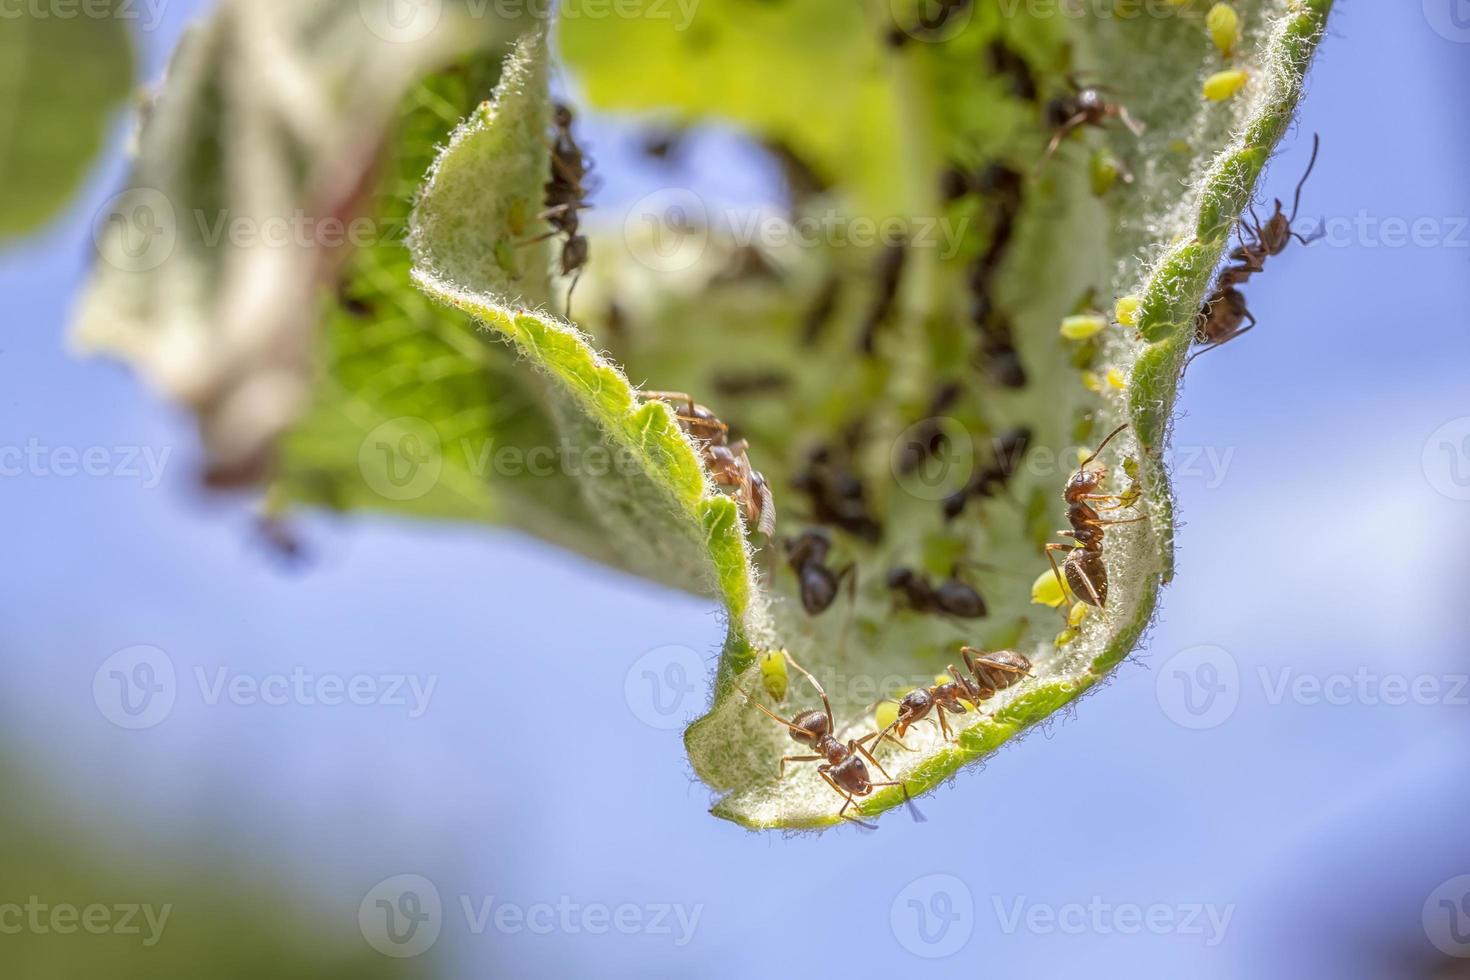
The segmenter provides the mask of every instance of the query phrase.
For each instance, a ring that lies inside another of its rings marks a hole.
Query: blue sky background
[[[1280,675],[1432,677],[1446,694],[1470,668],[1464,594],[1470,503],[1452,496],[1470,480],[1470,456],[1425,445],[1443,424],[1470,416],[1470,231],[1463,97],[1470,79],[1470,47],[1432,29],[1434,5],[1344,2],[1314,69],[1298,127],[1269,171],[1266,194],[1288,194],[1319,131],[1325,146],[1302,211],[1336,220],[1433,218],[1445,244],[1388,248],[1376,232],[1289,250],[1248,291],[1260,328],[1194,365],[1182,396],[1175,445],[1233,453],[1222,481],[1180,473],[1179,570],[1146,649],[1071,714],[924,801],[927,823],[888,818],[880,831],[797,838],[750,834],[707,816],[708,796],[687,768],[678,731],[649,727],[625,703],[625,676],[649,649],[682,644],[713,658],[723,631],[712,605],[598,568],[508,531],[379,519],[306,519],[301,526],[319,561],[303,574],[285,571],[253,544],[244,508],[199,497],[192,484],[193,427],[113,363],[72,359],[63,332],[90,250],[90,217],[121,180],[123,128],[75,206],[45,232],[0,254],[7,329],[0,344],[0,446],[141,446],[171,453],[160,486],[124,477],[0,477],[9,559],[0,571],[0,734],[81,813],[106,822],[135,855],[170,855],[201,839],[321,909],[331,938],[358,943],[357,904],[380,879],[409,872],[433,880],[447,908],[437,954],[455,976],[903,975],[921,968],[968,976],[1380,976],[1409,974],[1435,959],[1422,914],[1432,891],[1470,868],[1463,748],[1470,731],[1469,689],[1454,704],[1392,705],[1355,695],[1341,705],[1272,696]],[[438,684],[421,718],[398,706],[207,704],[193,677],[221,667],[244,673],[413,674]],[[691,942],[667,934],[471,932],[458,899],[701,906]],[[127,732],[103,717],[92,697],[93,674],[112,652],[136,643],[167,650],[180,678],[176,707],[157,727]],[[1094,903],[1230,908],[1222,942],[1183,929],[1161,935],[1090,926],[1076,934],[1007,925],[1012,908]],[[1224,648],[1239,672],[1234,713],[1209,729],[1178,725],[1177,654],[1202,645]],[[631,171],[631,142],[595,119],[586,134],[603,161],[600,206],[614,212],[667,178]],[[694,153],[693,172],[737,198],[760,199],[766,175],[731,163],[739,148],[717,139]],[[534,691],[573,666],[598,727],[560,732]],[[944,938],[958,953],[926,963],[912,928],[914,896],[931,915],[955,909]],[[200,3],[174,3],[144,49],[153,67]],[[693,716],[706,694],[702,685],[681,708]]]

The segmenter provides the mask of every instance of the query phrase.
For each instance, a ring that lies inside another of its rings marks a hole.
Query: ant
[[[878,258],[874,274],[877,284],[877,293],[864,319],[859,342],[860,351],[871,356],[874,352],[878,330],[890,319],[897,296],[906,257],[904,242],[895,242],[887,245]]]
[[[899,475],[908,475],[912,473],[938,452],[948,439],[941,426],[942,418],[959,400],[964,391],[960,383],[951,381],[942,384],[934,393],[924,417],[910,429],[911,436],[898,450],[896,463]]]
[[[995,460],[979,472],[964,486],[944,500],[942,507],[945,520],[952,520],[960,515],[971,496],[989,498],[1009,483],[1029,447],[1032,436],[1030,428],[1022,426],[1004,431],[995,441]]]
[[[855,565],[850,563],[836,573],[826,564],[831,546],[830,538],[821,530],[812,529],[805,531],[795,539],[788,539],[784,542],[788,563],[798,577],[802,605],[808,614],[814,616],[826,611],[833,603],[843,581],[848,580],[850,592],[855,582]]]
[[[887,586],[899,594],[907,608],[923,613],[940,613],[966,619],[986,617],[988,611],[985,601],[978,591],[958,578],[957,572],[952,571],[951,576],[936,587],[923,574],[905,566],[899,566],[890,570],[886,582]]]
[[[783,718],[752,698],[743,688],[739,688],[748,702],[785,727],[793,740],[814,750],[818,754],[810,755],[784,756],[780,763],[779,778],[784,778],[786,765],[790,762],[819,762],[818,773],[829,786],[846,800],[837,816],[869,827],[856,817],[846,817],[846,811],[860,797],[869,795],[876,787],[901,785],[907,798],[906,786],[892,777],[867,747],[867,743],[880,736],[877,732],[843,743],[834,734],[836,726],[828,696],[815,677],[786,652],[782,651],[787,663],[803,674],[822,699],[823,708],[804,711],[789,719]],[[864,758],[873,763],[888,780],[875,782],[870,777]]]
[[[1028,658],[1013,651],[987,652],[963,645],[960,650],[970,676],[958,671],[953,664],[948,665],[947,679],[925,688],[916,688],[898,701],[898,717],[880,733],[880,740],[887,738],[905,748],[901,740],[909,727],[935,711],[943,739],[948,742],[953,736],[945,713],[963,714],[968,710],[964,702],[977,705],[1030,675],[1032,665]],[[897,735],[890,734],[896,728]]]
[[[1252,224],[1240,233],[1240,244],[1229,253],[1230,264],[1221,270],[1213,291],[1202,304],[1196,319],[1195,342],[1206,346],[1192,355],[1190,360],[1247,332],[1257,324],[1249,310],[1244,296],[1237,287],[1248,281],[1251,276],[1264,270],[1266,258],[1281,254],[1294,238],[1306,246],[1326,234],[1321,227],[1307,237],[1293,230],[1299,207],[1302,188],[1314,169],[1320,146],[1320,135],[1314,134],[1312,153],[1306,170],[1296,186],[1291,215],[1286,216],[1280,198],[1274,201],[1274,212],[1263,225],[1251,207]]]
[[[1126,422],[1108,434],[1089,457],[1083,461],[1069,479],[1062,495],[1068,506],[1068,517],[1073,529],[1056,532],[1074,539],[1074,546],[1058,543],[1045,544],[1046,554],[1064,594],[1069,591],[1082,601],[1099,608],[1104,607],[1108,591],[1107,573],[1103,558],[1104,527],[1108,525],[1134,523],[1147,520],[1146,516],[1123,520],[1104,520],[1088,501],[1104,501],[1116,503],[1121,499],[1119,495],[1096,493],[1105,477],[1104,471],[1090,471],[1085,468],[1095,460],[1110,441],[1127,427]],[[1067,551],[1062,567],[1066,574],[1065,581],[1054,557],[1056,551]]]
[[[811,503],[814,518],[818,523],[837,527],[865,541],[877,542],[882,535],[882,525],[869,513],[865,487],[860,477],[848,468],[849,464],[840,464],[833,460],[832,449],[822,444],[811,451],[805,468],[794,474],[791,483],[794,488],[807,495]]]
[[[538,217],[552,225],[552,230],[525,243],[529,244],[541,241],[560,233],[567,236],[562,248],[560,266],[562,276],[574,275],[566,296],[566,314],[569,319],[571,296],[589,256],[589,242],[579,231],[579,211],[587,208],[585,181],[590,171],[590,165],[571,133],[574,112],[565,104],[557,103],[554,107],[553,118],[556,134],[551,147],[551,179],[544,185],[546,210]]]
[[[696,403],[688,392],[646,391],[639,393],[640,397],[666,402],[676,407],[675,415],[682,429],[700,442],[705,464],[717,485],[734,488],[736,497],[743,506],[747,523],[756,526],[759,532],[769,538],[774,533],[776,514],[771,491],[763,475],[751,466],[748,456],[748,442],[743,439],[729,442],[729,426],[718,418],[710,409]]]
[[[1066,137],[1081,127],[1104,128],[1112,119],[1118,119],[1136,137],[1142,136],[1143,126],[1131,116],[1125,106],[1109,101],[1104,94],[1105,86],[1081,85],[1075,75],[1069,75],[1067,80],[1071,93],[1055,98],[1048,104],[1046,112],[1048,121],[1055,131],[1037,167],[1038,172],[1044,168]]]

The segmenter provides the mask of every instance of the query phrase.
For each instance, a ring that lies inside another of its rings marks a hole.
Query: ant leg
[[[781,759],[778,778],[784,778],[785,774],[785,767],[788,762],[798,762],[819,761],[824,759],[825,757],[821,755],[805,755],[803,756],[788,756]]]
[[[1135,138],[1141,137],[1144,130],[1143,124],[1137,121],[1128,111],[1125,106],[1117,105],[1118,115],[1120,119]]]
[[[1087,117],[1085,113],[1077,113],[1062,124],[1053,136],[1035,170],[1034,175],[1042,171],[1055,153],[1064,139],[1084,123]]]
[[[568,288],[565,303],[565,319],[571,322],[570,306],[573,293],[581,277],[582,271],[579,269],[573,278],[571,283]]]
[[[1063,602],[1056,607],[1064,621],[1068,620],[1069,609],[1062,608],[1067,605],[1066,596],[1070,594],[1070,589],[1062,575],[1054,557],[1054,551],[1069,551],[1073,550],[1071,546],[1057,543],[1048,543],[1045,547],[1045,551],[1063,595]]]
[[[1081,576],[1083,582],[1086,586],[1089,598],[1093,600],[1092,604],[1102,609],[1104,604],[1094,585],[1084,572]],[[1063,545],[1047,545],[1048,556],[1052,561],[1054,572],[1056,572],[1055,562],[1050,553],[1055,550],[1069,550]],[[1067,620],[1067,611],[1062,610],[1063,619]]]
[[[953,734],[945,715],[945,710],[942,706],[938,706],[936,712],[940,728],[943,741],[948,742],[953,740]]]
[[[876,736],[880,733],[874,732],[858,740],[855,740],[849,744],[856,749],[880,770],[886,778],[892,779],[891,775],[867,748],[864,743]]]

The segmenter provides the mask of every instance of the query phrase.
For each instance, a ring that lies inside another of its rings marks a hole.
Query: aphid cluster
[[[1296,186],[1291,215],[1287,216],[1279,199],[1275,200],[1273,214],[1263,225],[1252,208],[1250,225],[1241,224],[1240,244],[1231,251],[1228,264],[1221,270],[1211,293],[1204,301],[1196,319],[1195,342],[1204,346],[1194,356],[1227,343],[1252,329],[1257,324],[1239,288],[1255,274],[1264,271],[1266,258],[1281,254],[1294,238],[1306,246],[1325,233],[1320,229],[1309,237],[1296,233],[1292,227],[1298,212],[1302,188],[1314,168],[1320,144],[1320,138],[1314,135],[1312,153],[1307,169]]]
[[[709,409],[696,403],[691,395],[681,392],[646,391],[640,393],[640,397],[667,402],[675,408],[675,415],[682,429],[697,441],[702,450],[705,466],[717,485],[732,488],[744,511],[747,523],[768,537],[774,534],[776,514],[771,492],[763,475],[751,466],[748,456],[748,443],[743,439],[729,441],[729,425],[722,421]]]

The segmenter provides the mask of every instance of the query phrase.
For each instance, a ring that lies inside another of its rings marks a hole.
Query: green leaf
[[[126,21],[111,4],[95,10],[104,16],[47,17],[44,8],[31,4],[0,17],[0,185],[7,189],[0,203],[0,240],[36,229],[69,200],[102,147],[113,112],[126,97],[134,75],[133,54]]]

